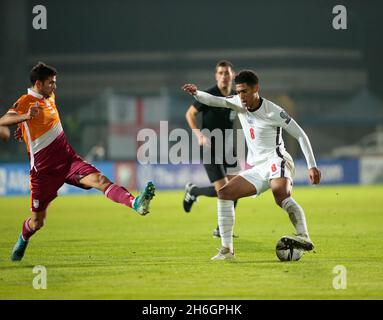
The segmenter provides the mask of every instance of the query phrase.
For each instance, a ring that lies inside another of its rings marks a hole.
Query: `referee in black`
[[[230,141],[225,141],[225,129],[232,129],[236,115],[235,111],[228,108],[211,108],[195,100],[186,113],[186,119],[190,127],[197,136],[201,148],[205,147],[211,150],[211,164],[204,164],[209,180],[214,185],[202,187],[197,186],[191,183],[186,184],[183,205],[185,212],[190,212],[192,206],[199,196],[217,197],[217,191],[222,187],[236,174],[240,171],[237,161],[231,164],[227,164],[225,155],[229,152],[236,157],[233,135],[231,135]],[[226,60],[221,60],[216,64],[215,73],[216,85],[205,91],[216,96],[224,97],[236,94],[232,87],[233,80],[235,76],[234,69],[232,63]],[[216,129],[222,130],[223,138],[223,155],[218,155],[214,154],[215,146],[214,136],[211,140],[200,132],[203,129],[208,129],[210,132]],[[201,128],[198,128],[197,119],[197,114],[202,112],[202,123]],[[220,237],[219,227],[217,226],[213,233],[213,236]],[[232,175],[228,174],[229,168],[233,170]]]

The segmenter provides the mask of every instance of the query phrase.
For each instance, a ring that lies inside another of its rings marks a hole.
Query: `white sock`
[[[289,197],[282,201],[282,207],[288,214],[290,219],[296,230],[297,235],[302,236],[309,238],[305,216],[304,212],[302,208],[293,198]]]
[[[220,233],[222,246],[230,249],[230,251],[233,251],[233,230],[235,218],[234,201],[230,200],[226,200],[218,199],[217,203],[218,207],[218,222]]]

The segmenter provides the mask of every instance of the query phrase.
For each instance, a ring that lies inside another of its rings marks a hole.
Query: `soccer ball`
[[[304,253],[304,249],[294,248],[284,243],[280,239],[277,243],[276,248],[276,254],[280,261],[297,261],[302,257]]]

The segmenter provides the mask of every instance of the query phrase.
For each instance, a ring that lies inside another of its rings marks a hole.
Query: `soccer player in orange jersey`
[[[52,67],[40,62],[30,72],[31,87],[26,94],[20,97],[14,105],[0,120],[0,126],[6,126],[18,124],[18,129],[25,142],[30,161],[30,172],[31,206],[32,216],[23,222],[22,231],[11,255],[12,261],[18,261],[22,259],[30,238],[35,232],[43,227],[49,203],[57,197],[57,192],[62,185],[66,183],[85,189],[95,188],[101,191],[111,200],[130,207],[141,215],[149,213],[149,204],[154,195],[155,188],[151,181],[147,184],[144,191],[136,198],[126,189],[113,183],[96,168],[82,159],[68,143],[63,130],[55,102],[56,77],[57,71]]]

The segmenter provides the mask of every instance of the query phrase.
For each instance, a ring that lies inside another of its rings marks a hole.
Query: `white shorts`
[[[263,164],[257,165],[250,169],[244,171],[239,174],[241,176],[252,184],[253,184],[257,191],[257,196],[266,191],[270,188],[270,180],[283,177],[288,178],[293,184],[293,180],[295,173],[295,168],[293,160],[289,154],[286,151],[283,155],[283,158],[276,156],[266,160]]]

